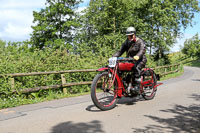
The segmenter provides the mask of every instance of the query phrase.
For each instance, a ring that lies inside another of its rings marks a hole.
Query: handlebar
[[[129,58],[122,57],[118,57],[117,60],[118,61],[127,61],[136,62],[134,59],[129,57]]]

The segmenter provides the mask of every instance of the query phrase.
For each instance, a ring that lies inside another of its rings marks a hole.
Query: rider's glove
[[[134,56],[133,59],[137,61],[138,59],[139,61],[139,56]]]

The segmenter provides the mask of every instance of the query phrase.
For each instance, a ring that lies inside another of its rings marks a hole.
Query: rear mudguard
[[[121,79],[120,78],[117,73],[116,73],[115,77],[117,81],[118,86],[117,91],[117,95],[120,99],[122,96],[122,92],[124,88],[124,86]],[[112,73],[113,75],[114,73],[115,72],[111,69],[107,68],[105,68],[104,67],[97,70],[99,72],[108,71]]]
[[[151,75],[154,74],[155,74],[157,81],[160,81],[160,75],[155,73],[151,68],[144,68],[143,71],[147,71],[150,70],[151,71]],[[164,83],[158,83],[153,87],[155,88],[163,84]],[[149,82],[143,82],[142,85],[143,87],[145,83],[146,84]]]

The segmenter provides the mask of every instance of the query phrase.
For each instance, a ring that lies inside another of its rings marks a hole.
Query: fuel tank
[[[126,62],[120,62],[119,65],[119,70],[122,71],[131,71],[135,64]]]

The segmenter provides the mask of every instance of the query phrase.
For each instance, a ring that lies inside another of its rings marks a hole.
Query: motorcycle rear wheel
[[[145,100],[151,100],[155,97],[157,89],[157,87],[153,87],[157,85],[157,79],[155,74],[153,70],[150,70],[150,75],[145,75],[145,73],[142,74],[143,82],[150,80],[152,81],[152,82],[143,86],[143,91],[144,91],[142,95]]]
[[[113,81],[111,74],[111,73],[109,74],[108,72],[104,72],[100,74],[97,74],[93,80],[91,87],[91,98],[96,107],[103,111],[109,110],[114,108],[116,105],[118,101],[117,96],[117,89],[118,87],[117,80]],[[113,84],[111,83],[114,82]]]

